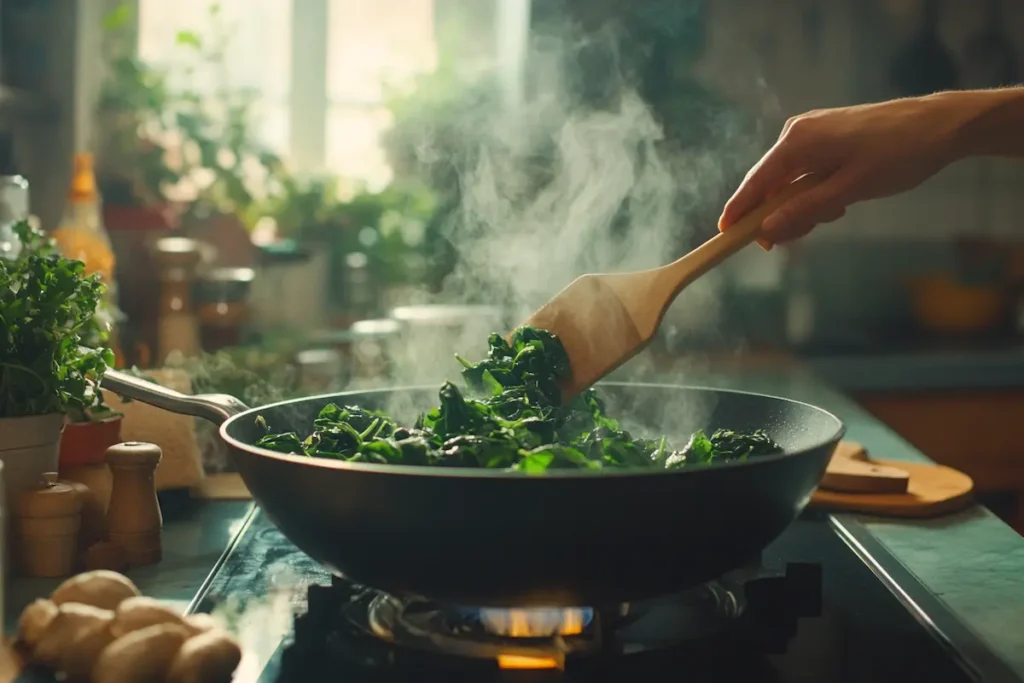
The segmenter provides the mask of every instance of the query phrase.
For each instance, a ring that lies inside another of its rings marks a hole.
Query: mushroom
[[[67,603],[79,603],[109,610],[116,609],[123,600],[140,595],[139,590],[128,578],[116,572],[105,570],[96,570],[77,575],[66,580],[55,589],[50,598],[57,606]]]
[[[18,627],[18,640],[30,655],[35,650],[43,634],[52,621],[59,614],[59,609],[50,599],[36,599],[25,608],[19,618]]]
[[[113,641],[101,653],[92,670],[92,683],[142,683],[146,681],[163,681],[171,663],[188,637],[190,632],[182,625],[165,623],[151,626],[127,634]]]
[[[114,615],[113,611],[77,603],[64,603],[60,608],[41,635],[36,646],[31,653],[31,659],[37,663],[61,670],[73,653],[73,644],[84,640],[87,645],[92,645],[92,635],[99,629],[105,629],[113,619]]]
[[[141,629],[160,624],[166,624],[185,625],[182,617],[175,611],[155,599],[142,596],[136,596],[124,600],[117,608],[111,630],[114,637],[119,638],[127,634]]]
[[[187,640],[178,652],[171,664],[165,683],[229,683],[241,659],[241,650],[238,644],[225,632],[218,630],[210,630]]]

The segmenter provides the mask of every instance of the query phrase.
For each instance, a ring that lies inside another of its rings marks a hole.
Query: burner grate
[[[799,619],[821,614],[821,569],[819,565],[789,564],[784,574],[753,576],[734,581],[724,579],[668,598],[634,603],[613,609],[594,609],[592,617],[576,634],[521,637],[500,636],[490,632],[478,608],[446,607],[423,600],[405,600],[335,579],[330,586],[310,585],[307,612],[295,620],[294,639],[282,657],[282,669],[298,679],[310,667],[335,671],[360,671],[361,680],[377,680],[367,674],[396,676],[406,672],[433,672],[455,681],[463,674],[481,680],[511,664],[564,671],[629,667],[667,657],[740,659],[782,653],[796,632]]]

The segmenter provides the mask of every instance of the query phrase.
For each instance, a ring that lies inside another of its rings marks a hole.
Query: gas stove
[[[627,604],[563,608],[503,609],[441,604],[430,600],[391,595],[326,574],[256,512],[191,606],[194,611],[221,610],[238,617],[276,594],[288,603],[286,627],[278,639],[264,637],[270,626],[264,617],[255,618],[259,639],[241,638],[258,662],[260,683],[300,681],[552,681],[655,680],[779,682],[830,681],[943,681],[1000,680],[1001,667],[932,597],[915,594],[912,577],[881,568],[877,561],[882,548],[864,548],[871,540],[850,531],[857,523],[818,515],[800,519],[763,553],[761,561],[701,586],[658,599]]]
[[[668,655],[695,660],[708,649],[733,659],[746,652],[781,653],[796,631],[799,617],[820,615],[820,566],[794,563],[782,575],[735,575],[662,599],[598,608],[550,608],[504,609],[444,605],[421,599],[403,599],[336,579],[328,586],[313,585],[308,590],[308,611],[295,620],[293,642],[282,651],[280,674],[288,680],[311,680],[320,671],[342,672],[351,680],[405,680],[409,671],[449,677],[471,676],[475,680],[503,680],[530,672],[578,679],[581,674],[595,675],[621,665],[623,674],[662,660]]]

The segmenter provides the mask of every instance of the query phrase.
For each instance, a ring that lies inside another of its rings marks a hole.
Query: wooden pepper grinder
[[[124,442],[107,449],[106,460],[112,474],[112,485],[107,515],[110,540],[124,549],[130,566],[142,566],[158,563],[162,558],[162,517],[156,494],[154,472],[162,456],[161,448],[153,444],[140,442]]]
[[[17,567],[21,574],[30,577],[60,577],[70,575],[74,569],[78,547],[82,502],[80,497],[73,487],[57,481],[57,473],[46,473],[38,488],[23,491],[16,499],[14,520],[15,536],[15,546],[14,555]]]

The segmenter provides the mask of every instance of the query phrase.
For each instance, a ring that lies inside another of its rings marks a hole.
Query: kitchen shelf
[[[59,110],[57,103],[47,97],[16,88],[0,85],[0,120],[17,120],[21,122],[50,122],[56,120]]]

